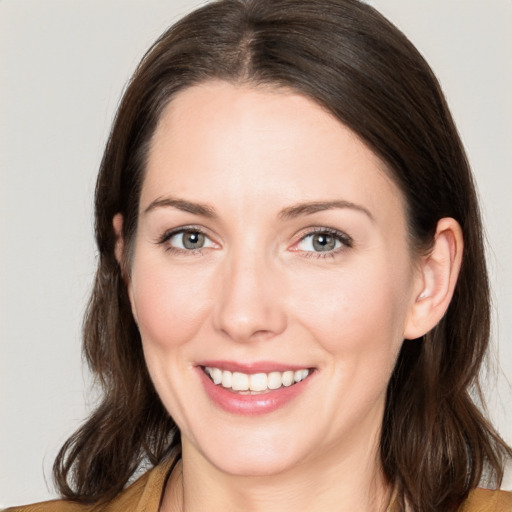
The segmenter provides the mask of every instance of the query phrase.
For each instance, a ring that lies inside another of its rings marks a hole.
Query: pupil
[[[204,243],[204,234],[197,232],[186,232],[183,239],[183,244],[185,248],[190,249],[194,249],[201,248]]]
[[[323,252],[333,250],[335,247],[335,240],[333,236],[324,234],[319,234],[314,236],[313,241],[313,246],[315,250]]]

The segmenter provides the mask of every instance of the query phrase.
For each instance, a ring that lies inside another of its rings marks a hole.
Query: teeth
[[[212,371],[211,375],[210,373],[212,379],[215,384],[220,384],[222,381],[222,372],[221,370],[217,368],[213,368]]]
[[[303,369],[294,372],[294,381],[297,383],[305,379],[309,374],[309,370],[305,369]]]
[[[282,374],[282,384],[287,387],[293,384],[294,382],[294,372],[292,371],[287,371]],[[307,372],[306,375],[307,377],[308,370],[303,370]]]
[[[282,377],[280,372],[272,372],[268,374],[268,388],[272,390],[279,389],[282,385]]]
[[[232,384],[232,373],[230,372],[222,372],[222,379],[221,383],[223,387],[227,388],[231,388]]]
[[[249,376],[246,374],[240,373],[235,371],[232,375],[232,389],[236,391],[247,391],[249,388]]]
[[[249,386],[251,391],[265,391],[267,388],[268,379],[267,374],[263,373],[259,373],[257,374],[253,374],[249,376]]]
[[[216,385],[221,385],[225,388],[229,388],[235,391],[240,391],[261,392],[278,389],[284,386],[288,387],[305,379],[310,374],[310,370],[304,369],[293,371],[277,372],[250,374],[246,374],[239,372],[232,372],[213,367],[205,367],[205,371]]]

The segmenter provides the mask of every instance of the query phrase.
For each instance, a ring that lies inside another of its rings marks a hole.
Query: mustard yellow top
[[[65,500],[55,500],[24,506],[9,508],[4,512],[158,512],[162,496],[174,462],[170,460],[148,471],[111,501],[101,505],[85,505]],[[512,512],[512,492],[491,490],[478,488],[470,492],[469,496],[457,512]],[[388,508],[388,512],[393,512],[394,508],[392,502]]]

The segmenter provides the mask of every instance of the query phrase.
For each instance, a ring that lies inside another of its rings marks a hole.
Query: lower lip
[[[208,396],[215,405],[230,413],[249,416],[270,413],[284,406],[305,390],[312,375],[312,373],[305,379],[288,387],[284,387],[261,394],[240,394],[231,390],[215,384],[204,372],[202,368],[198,367],[198,371],[202,382]]]

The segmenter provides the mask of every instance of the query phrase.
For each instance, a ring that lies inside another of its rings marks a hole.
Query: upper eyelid
[[[212,237],[208,230],[202,227],[194,225],[184,225],[186,226],[181,226],[174,228],[169,229],[164,231],[158,238],[158,242],[163,242],[178,234],[190,231],[191,232],[197,232],[202,234],[211,239]]]
[[[320,233],[327,233],[332,235],[337,236],[344,241],[352,243],[353,239],[350,235],[345,232],[338,229],[327,227],[318,226],[314,227],[305,228],[295,236],[295,241],[300,241],[309,236]]]

